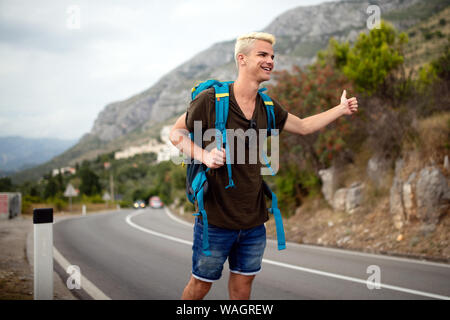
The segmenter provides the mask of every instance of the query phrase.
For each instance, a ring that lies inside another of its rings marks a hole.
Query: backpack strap
[[[278,245],[278,250],[286,249],[286,245],[284,229],[282,219],[281,212],[278,207],[278,201],[276,195],[271,190],[264,180],[263,183],[263,188],[264,192],[268,198],[272,200],[272,204],[269,212],[273,214],[275,219]],[[265,105],[267,113],[267,137],[276,133],[271,131],[276,128],[274,109],[274,104],[270,97],[263,92],[267,90],[266,88],[262,88],[258,90],[258,91]],[[265,164],[271,171],[272,175],[275,175],[275,173],[271,167],[267,156],[263,150],[261,150]]]
[[[229,143],[226,130],[226,124],[228,116],[229,108],[229,88],[228,83],[223,83],[220,85],[214,85],[215,93],[215,113],[216,119],[215,123],[216,133],[216,141],[218,150],[222,149],[222,145],[225,145],[226,159],[227,170],[228,172],[229,184],[224,188],[236,187],[232,178],[231,161]]]
[[[204,171],[203,170],[198,173],[192,183],[192,187],[194,191],[198,206],[199,211],[193,215],[196,216],[202,215],[203,227],[203,240],[202,244],[203,252],[206,256],[210,256],[211,252],[209,251],[208,224],[207,216],[206,212],[204,208],[204,196],[206,189],[208,185],[206,174],[209,170],[209,168]]]
[[[221,84],[222,83],[217,80],[211,79],[197,84],[192,88],[191,95],[191,99],[194,100],[198,94],[207,89],[216,85],[220,86]]]
[[[267,130],[268,136],[272,135],[272,129],[276,129],[275,115],[274,112],[274,104],[270,97],[266,94],[262,92],[267,90],[266,88],[262,88],[258,90],[258,92],[262,99],[265,105],[267,113],[268,119],[268,126]]]
[[[264,192],[268,198],[272,200],[272,205],[268,212],[273,213],[276,225],[277,240],[278,246],[278,250],[282,250],[286,249],[286,245],[284,229],[282,219],[281,212],[278,207],[278,203],[276,195],[271,190],[265,181],[263,179],[263,188]]]
[[[206,256],[211,256],[211,251],[210,253],[209,246],[208,223],[207,216],[206,212],[204,208],[204,188],[202,187],[197,195],[197,200],[199,211],[193,215],[198,217],[201,213],[202,216],[203,228],[202,246],[203,252]]]
[[[266,94],[262,92],[267,90],[266,88],[262,88],[258,90],[258,92],[262,99],[266,108],[267,118],[267,137],[272,136],[270,135],[275,134],[275,130],[273,133],[272,130],[277,128],[276,127],[276,126],[274,110],[274,104],[270,97]],[[274,171],[271,167],[268,159],[266,154],[262,149],[261,152],[266,166],[270,169],[272,175],[276,175]]]

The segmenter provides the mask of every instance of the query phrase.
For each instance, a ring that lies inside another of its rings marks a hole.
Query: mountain
[[[76,140],[44,139],[33,139],[14,136],[8,137],[0,137],[0,175],[4,175],[30,168],[43,163],[62,153],[77,142]]]
[[[36,178],[44,172],[56,167],[94,158],[100,154],[112,152],[128,146],[147,142],[149,137],[156,138],[159,134],[159,129],[167,123],[173,123],[177,116],[184,112],[189,102],[190,90],[197,81],[214,78],[221,80],[235,79],[236,73],[234,58],[234,38],[232,40],[216,43],[168,73],[151,87],[127,99],[109,104],[100,112],[92,128],[76,145],[46,164],[12,177],[19,182],[25,179]],[[366,9],[371,5],[378,5],[381,12],[381,18],[390,22],[399,30],[405,30],[450,5],[450,0],[431,0],[427,1],[411,0],[350,0],[352,1],[329,2],[312,6],[302,6],[291,9],[277,17],[267,27],[262,30],[273,34],[278,38],[275,47],[276,58],[275,65],[277,70],[289,69],[294,65],[306,66],[314,61],[317,51],[326,47],[330,38],[334,37],[340,41],[354,41],[360,32],[368,32],[367,25],[368,14]]]

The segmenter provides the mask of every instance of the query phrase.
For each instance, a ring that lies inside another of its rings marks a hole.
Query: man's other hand
[[[209,152],[205,150],[205,154],[203,163],[209,168],[214,169],[218,168],[224,165],[226,160],[226,155],[225,150],[223,147],[220,151],[216,148],[215,148]]]

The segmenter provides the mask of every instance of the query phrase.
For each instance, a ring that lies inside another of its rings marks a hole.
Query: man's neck
[[[234,95],[238,97],[247,101],[255,99],[257,95],[259,87],[259,83],[256,81],[248,79],[246,79],[243,76],[239,75],[237,79],[234,83]]]

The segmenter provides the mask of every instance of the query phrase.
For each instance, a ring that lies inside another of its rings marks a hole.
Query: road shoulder
[[[33,300],[33,279],[34,279],[32,262],[29,258],[33,256],[33,224],[32,217],[23,215],[10,219],[0,219],[0,300]],[[57,274],[58,273],[54,272],[54,300],[72,300],[76,299]]]

